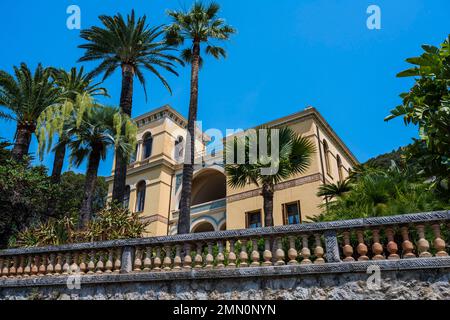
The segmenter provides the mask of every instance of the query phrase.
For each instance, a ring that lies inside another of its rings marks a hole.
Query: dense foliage
[[[31,166],[25,163],[19,163],[10,159],[10,151],[6,149],[10,144],[6,142],[0,142],[0,247],[5,246],[13,235],[27,227],[53,219],[59,219],[66,216],[71,216],[79,212],[83,199],[82,191],[85,181],[85,176],[71,172],[64,173],[60,184],[56,185],[51,183],[50,178],[47,174],[47,169],[42,166]],[[104,178],[98,178],[94,194],[93,207],[95,212],[104,207],[107,193],[107,185]],[[51,204],[53,210],[48,210]]]
[[[319,217],[309,218],[313,221],[330,221],[346,219],[351,219],[422,212],[445,209],[450,208],[450,204],[449,199],[441,195],[434,189],[433,184],[424,182],[415,172],[407,167],[398,167],[394,161],[389,169],[378,168],[363,165],[355,170],[346,182],[346,191],[335,185],[328,185],[320,191],[326,190],[329,193],[319,192],[319,195],[328,197],[328,203],[323,205],[323,212]]]
[[[25,229],[18,233],[16,237],[12,238],[9,243],[10,247],[28,247],[69,244],[73,243],[103,241],[112,240],[134,238],[138,238],[143,236],[148,223],[141,220],[137,213],[132,213],[128,210],[114,205],[113,207],[105,208],[96,213],[95,217],[88,225],[86,229],[82,230],[78,229],[77,214],[71,217],[67,216],[61,219],[52,219],[44,223]]]
[[[408,93],[401,94],[402,104],[396,107],[385,120],[388,121],[397,117],[403,117],[404,123],[417,125],[419,130],[419,139],[414,139],[412,143],[389,154],[379,156],[356,168],[347,181],[320,187],[318,194],[327,200],[322,215],[311,219],[317,221],[347,219],[428,211],[450,208],[450,90],[450,36],[439,47],[422,45],[424,52],[421,56],[407,59],[414,67],[399,73],[397,77],[415,77],[415,84]]]
[[[422,46],[424,53],[418,57],[408,58],[407,62],[414,65],[414,67],[399,73],[397,77],[415,77],[415,83],[409,92],[401,94],[402,104],[396,107],[385,120],[390,120],[397,117],[403,117],[405,124],[413,124],[419,127],[419,138],[407,151],[407,157],[415,159],[423,166],[420,173],[428,178],[433,178],[441,191],[448,190],[450,175],[450,34],[447,39],[438,47],[427,45]]]

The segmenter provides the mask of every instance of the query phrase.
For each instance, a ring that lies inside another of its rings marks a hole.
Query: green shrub
[[[132,213],[128,210],[117,206],[111,206],[98,212],[94,218],[85,230],[76,230],[77,222],[76,215],[59,219],[52,219],[47,222],[25,229],[10,239],[9,247],[36,247],[54,245],[58,245],[87,242],[103,241],[143,237],[146,227],[150,224],[147,222],[143,222],[137,213]]]

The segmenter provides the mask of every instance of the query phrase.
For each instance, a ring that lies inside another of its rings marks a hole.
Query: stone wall
[[[134,299],[185,300],[217,299],[221,300],[246,299],[255,300],[266,299],[272,300],[289,299],[301,300],[310,299],[316,300],[329,299],[378,299],[382,300],[405,299],[440,299],[450,300],[450,267],[448,258],[434,258],[430,259],[412,259],[402,265],[399,261],[365,262],[357,262],[341,264],[330,264],[326,266],[289,266],[258,268],[244,268],[231,270],[209,271],[202,270],[189,272],[159,273],[140,273],[84,276],[79,289],[69,290],[67,286],[67,277],[44,277],[14,280],[4,280],[0,287],[0,299],[38,299],[61,300],[70,299],[74,300],[95,299],[102,300],[107,299],[130,300]],[[380,267],[381,282],[379,287],[368,289],[368,280],[371,275],[365,270],[371,265],[376,265]]]

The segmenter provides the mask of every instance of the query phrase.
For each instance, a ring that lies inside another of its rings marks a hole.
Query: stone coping
[[[356,229],[368,229],[376,227],[438,222],[450,221],[450,210],[432,212],[380,217],[317,223],[309,223],[294,225],[287,225],[254,229],[233,230],[192,234],[145,238],[107,241],[103,242],[83,243],[59,246],[38,247],[13,249],[4,250],[0,251],[0,257],[7,256],[48,253],[52,252],[77,251],[135,246],[161,246],[165,244],[169,245],[179,243],[217,241],[221,240],[259,237],[276,237],[302,233],[322,233],[326,231],[333,230],[338,231]]]
[[[189,280],[238,278],[259,277],[272,277],[295,276],[324,274],[366,273],[369,266],[375,265],[380,267],[380,271],[398,271],[440,269],[450,269],[450,257],[433,257],[431,258],[417,258],[394,260],[382,260],[362,261],[335,263],[278,266],[237,268],[207,269],[185,271],[157,272],[137,272],[117,274],[105,274],[83,275],[80,277],[81,281],[81,285],[86,284],[127,283]],[[38,276],[23,278],[14,278],[0,279],[0,288],[59,286],[67,285],[68,277],[62,275],[56,276]]]

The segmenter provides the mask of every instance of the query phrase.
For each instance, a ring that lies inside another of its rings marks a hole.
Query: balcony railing
[[[389,260],[407,260],[416,261],[419,266],[422,258],[435,259],[438,263],[442,257],[448,257],[446,244],[441,234],[441,230],[449,231],[450,223],[450,211],[444,211],[375,218],[284,226],[256,229],[237,230],[183,235],[68,245],[56,247],[28,248],[7,250],[0,251],[0,277],[17,279],[31,277],[68,275],[75,272],[85,278],[93,274],[174,272],[188,272],[192,270],[232,268],[291,266],[343,266],[348,262],[371,262],[378,263]]]
[[[226,198],[222,199],[221,199],[208,202],[197,205],[192,206],[191,209],[191,214],[195,214],[205,212],[209,212],[216,209],[225,209],[226,207]],[[172,218],[177,218],[179,213],[179,210],[172,212]]]

